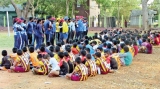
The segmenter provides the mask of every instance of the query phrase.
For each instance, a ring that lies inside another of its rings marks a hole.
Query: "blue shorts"
[[[67,39],[68,37],[68,33],[62,33],[63,39]]]

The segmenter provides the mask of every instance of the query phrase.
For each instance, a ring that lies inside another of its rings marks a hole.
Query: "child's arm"
[[[119,57],[122,58],[122,57],[126,57],[128,55],[125,53],[119,53]]]

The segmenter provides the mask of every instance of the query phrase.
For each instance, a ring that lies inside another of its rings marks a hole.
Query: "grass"
[[[10,49],[10,51],[13,47],[14,45],[14,36],[12,32],[10,35],[9,37],[7,32],[1,32],[0,35],[0,49]],[[88,36],[93,36],[94,34],[93,30],[92,32],[91,30],[88,34]]]
[[[5,49],[12,48],[14,45],[14,36],[12,32],[10,36],[8,36],[8,33],[0,33],[0,49],[3,49],[1,48]]]

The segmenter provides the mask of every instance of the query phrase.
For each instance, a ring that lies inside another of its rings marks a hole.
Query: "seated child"
[[[54,53],[54,46],[52,46],[49,48],[50,52],[50,53]]]
[[[81,58],[79,57],[78,56],[75,60],[76,66],[74,70],[71,74],[66,74],[66,78],[69,79],[71,79],[73,81],[83,81],[87,80],[88,76],[88,70],[86,66],[81,62]]]
[[[125,44],[123,43],[121,43],[120,46],[121,48],[120,53],[124,53],[124,48]]]
[[[129,51],[129,49],[126,45],[124,48],[125,53],[121,53],[118,55],[122,58],[124,58],[125,65],[127,66],[131,65],[133,59],[132,55]]]
[[[103,49],[102,47],[98,47],[97,49],[98,50],[96,51],[101,53],[101,58],[104,59],[105,59]],[[105,50],[107,50],[106,48]]]
[[[138,48],[137,43],[138,42],[134,41],[133,45],[135,52],[134,50],[134,55],[135,57],[138,53]]]
[[[53,53],[50,53],[50,57],[46,58],[49,60],[49,72],[48,77],[54,77],[56,75],[57,77],[58,73],[57,75],[58,71],[60,71],[60,68],[57,61],[54,57]]]
[[[49,50],[51,46],[52,46],[50,42],[47,42],[46,49],[48,49]]]
[[[37,58],[39,61],[39,66],[37,66],[37,67],[32,69],[33,74],[42,75],[47,75],[48,73],[48,67],[46,63],[44,62],[43,57],[40,53],[39,55],[38,53]]]
[[[16,61],[17,57],[17,48],[13,48],[12,50],[13,54],[10,55],[10,57],[13,65],[14,61]]]
[[[147,39],[147,43],[148,43],[146,46],[146,50],[147,48],[146,53],[148,54],[152,54],[152,44],[150,43],[150,39]]]
[[[39,66],[39,60],[37,59],[37,55],[39,55],[35,52],[34,51],[34,47],[30,47],[29,49],[30,55],[30,60],[32,64],[31,66],[35,68]]]
[[[83,49],[86,51],[86,54],[90,54],[90,49],[88,48]],[[91,60],[95,61],[95,59],[93,55],[90,56],[92,57]]]
[[[118,56],[117,49],[116,48],[112,48],[112,56],[111,54],[112,62],[114,58],[115,59],[117,63],[118,67],[118,70],[121,66],[122,64],[123,66],[124,62],[124,61],[120,59],[119,54]]]
[[[66,45],[65,48],[66,52],[68,52],[71,62],[74,62],[75,61],[75,57],[79,55],[74,55],[71,51],[71,46],[70,45]]]
[[[74,69],[74,65],[72,60],[71,59],[71,58],[68,53],[69,52],[64,52],[64,58],[67,63],[68,63],[69,67],[69,73],[72,73]]]
[[[29,53],[26,51],[28,51],[26,47],[23,47],[22,51],[23,49],[23,55],[27,58],[29,59],[30,57]]]
[[[22,50],[17,50],[17,52],[18,58],[17,56],[18,59],[14,62],[13,66],[10,67],[10,71],[8,72],[28,72],[29,70],[29,59],[24,56]]]
[[[45,47],[42,46],[40,49],[39,55],[40,53],[43,57],[48,54],[45,50]]]
[[[95,53],[96,64],[97,66],[98,74],[108,74],[110,71],[109,66],[108,68],[107,64],[105,60],[101,58],[101,54],[102,53],[99,52]]]
[[[81,61],[84,65],[86,61],[86,51],[82,50],[80,53],[80,54]]]
[[[60,47],[58,46],[56,46],[54,50],[54,54],[55,52],[54,57],[57,61],[58,63],[60,60],[60,58],[58,56],[58,52],[60,52]]]
[[[79,51],[79,46],[78,48],[77,43],[74,43],[72,49],[71,47],[72,52],[74,55],[78,55],[80,50]]]
[[[107,63],[108,67],[109,68],[110,68],[110,64],[111,58],[109,50],[105,50],[104,53],[105,59]]]
[[[88,69],[88,76],[92,77],[97,75],[97,70],[95,61],[91,60],[92,56],[91,58],[91,54],[87,54],[86,57],[87,60],[85,64]]]
[[[160,41],[159,36],[157,33],[156,36],[154,38],[154,42],[156,45],[160,45]]]
[[[0,65],[0,70],[3,70],[10,69],[11,65],[11,61],[10,61],[8,56],[7,55],[7,51],[5,50],[2,51],[2,57],[3,55],[2,61]]]
[[[146,45],[147,45],[146,39],[143,38],[143,42],[141,47],[139,49],[139,53],[145,53],[146,49]]]

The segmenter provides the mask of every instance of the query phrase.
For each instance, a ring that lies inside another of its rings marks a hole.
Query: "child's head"
[[[34,52],[34,47],[32,45],[29,49],[29,52],[32,53]]]
[[[2,51],[2,56],[7,56],[7,51],[5,50]]]
[[[134,46],[137,46],[137,42],[135,40],[133,43]]]
[[[83,56],[86,56],[86,52],[87,51],[83,50],[79,53]]]
[[[87,60],[91,60],[92,56],[91,58],[91,54],[87,54],[86,57]]]
[[[92,46],[97,45],[97,43],[98,42],[94,41],[92,42]]]
[[[54,46],[52,46],[48,49],[52,52],[54,52]]]
[[[112,53],[117,53],[117,49],[116,48],[112,48]]]
[[[97,49],[98,50],[96,51],[101,53],[103,50],[103,48],[102,47],[98,47]]]
[[[75,49],[77,47],[77,43],[74,43],[73,46]]]
[[[23,49],[23,52],[27,52],[27,47],[23,47],[22,51]]]
[[[96,52],[95,54],[95,58],[100,58],[101,57],[101,53],[100,52]]]
[[[124,50],[125,52],[129,52],[129,48],[126,46],[125,45]]]
[[[109,42],[107,45],[108,50],[109,48],[110,50],[112,46]]]
[[[71,51],[71,46],[70,45],[66,45],[65,48],[66,51],[70,53]]]
[[[17,50],[17,55],[20,56],[23,54],[22,50]]]
[[[63,53],[65,58],[68,58],[69,56],[68,52],[65,52]]]
[[[107,57],[110,55],[110,51],[108,50],[104,50],[104,56]]]
[[[41,52],[45,52],[45,47],[42,46],[40,49]]]
[[[49,53],[49,55],[52,59],[54,56],[54,54],[53,53]]]
[[[52,44],[49,42],[48,41],[46,45],[49,46]]]
[[[127,39],[125,42],[126,45],[129,45],[129,41]]]
[[[123,42],[122,44],[120,44],[121,49],[123,49],[125,45]]]
[[[89,54],[90,53],[90,49],[89,48],[85,48],[86,53]]]
[[[60,47],[58,46],[55,47],[55,51],[56,53],[60,52]]]
[[[77,64],[80,64],[81,62],[81,58],[79,57],[78,56],[75,60],[76,65]]]
[[[63,59],[64,55],[64,53],[63,52],[59,52],[58,55],[60,59]]]
[[[60,47],[61,47],[61,43],[59,41],[56,45]]]
[[[39,55],[38,53],[37,58],[39,61],[42,61],[43,57],[40,53]]]
[[[17,53],[17,48],[13,48],[12,51],[13,53]]]
[[[142,41],[145,42],[146,42],[146,39],[143,38]]]
[[[150,43],[150,39],[147,39],[147,42]]]

